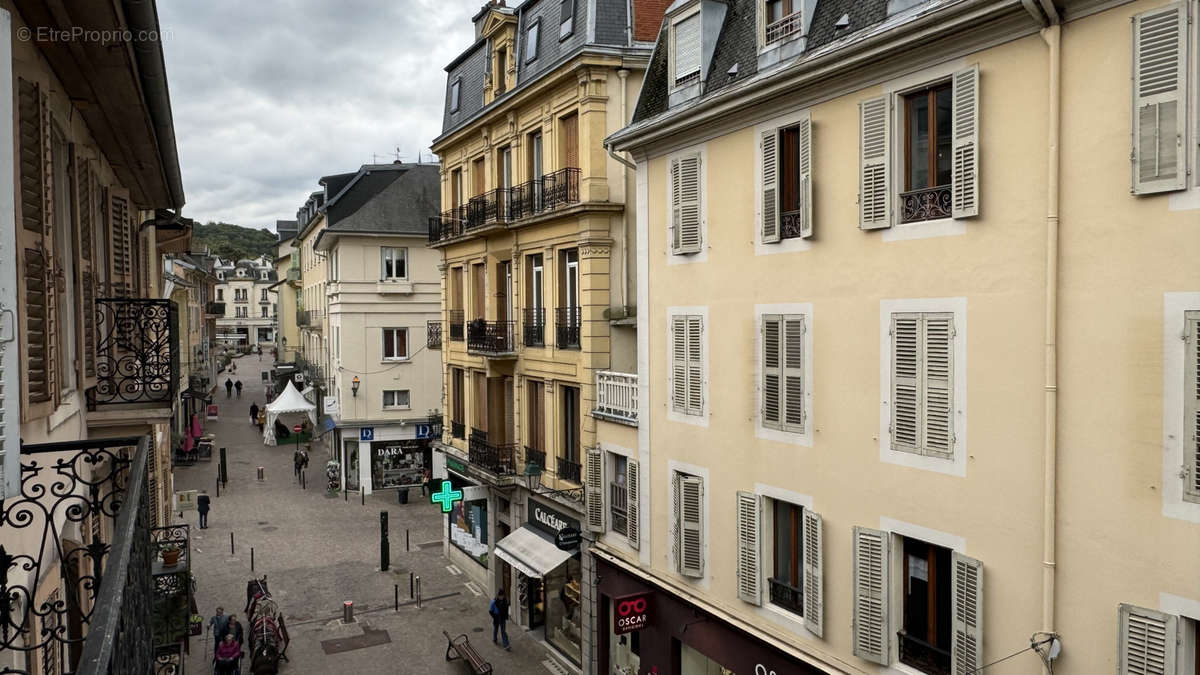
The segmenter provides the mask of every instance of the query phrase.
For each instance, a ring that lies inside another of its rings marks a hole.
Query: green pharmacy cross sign
[[[443,513],[449,513],[452,509],[454,503],[462,500],[463,496],[463,491],[452,489],[452,483],[448,480],[441,481],[441,491],[431,494],[431,503],[440,503]]]

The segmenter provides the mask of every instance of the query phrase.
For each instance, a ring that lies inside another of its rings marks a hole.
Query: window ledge
[[[967,230],[966,225],[968,219],[942,218],[938,219],[906,223],[896,223],[883,231],[883,238],[884,242],[909,240],[949,236],[955,236],[965,234]]]
[[[385,358],[381,360],[381,363],[386,364],[394,364],[411,363],[411,357],[406,357],[404,358]]]
[[[382,409],[389,411],[408,411],[412,409],[411,406],[383,406]]]
[[[409,294],[413,293],[413,285],[410,281],[404,280],[389,280],[385,281],[381,280],[376,283],[376,292],[380,294],[400,293],[405,294]]]

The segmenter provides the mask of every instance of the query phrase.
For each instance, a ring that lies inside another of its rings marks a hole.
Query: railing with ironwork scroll
[[[450,341],[464,341],[465,331],[464,327],[465,315],[464,310],[448,310],[449,336]]]
[[[901,223],[907,223],[952,217],[952,186],[946,185],[900,193],[901,207]]]
[[[451,420],[451,434],[453,438],[462,440],[466,438],[465,424],[461,422]]]
[[[558,349],[579,349],[581,345],[581,307],[575,306],[573,307],[561,307],[556,309],[555,324]]]
[[[581,465],[577,462],[563,456],[557,456],[557,476],[564,480],[576,483],[581,483]]]
[[[0,551],[0,650],[38,654],[42,672],[88,675],[154,672],[150,519],[147,459],[150,445],[148,436],[22,446],[20,492],[0,502]],[[49,577],[63,579],[61,586],[40,602],[35,599]],[[0,666],[0,674],[27,673],[16,666]]]
[[[511,354],[515,352],[515,321],[489,321],[482,319],[477,319],[467,323],[467,345],[469,351],[492,355]]]
[[[523,312],[524,316],[523,325],[523,345],[538,347],[544,346],[545,334],[545,308],[526,308]]]
[[[468,456],[471,463],[497,475],[510,475],[515,473],[516,444],[493,444],[486,439],[473,435],[469,442]]]
[[[467,209],[465,205],[447,210],[429,219],[429,225],[428,240],[430,244],[434,244],[463,235]]]
[[[432,349],[440,349],[442,342],[442,324],[440,320],[427,321],[427,348]]]
[[[952,655],[950,651],[931,644],[914,636],[909,635],[902,630],[897,632],[900,662],[912,666],[929,675],[950,675]]]
[[[96,300],[96,325],[97,329],[96,362],[97,384],[87,391],[89,410],[99,405],[155,403],[171,404],[176,394],[179,368],[178,339],[178,312],[175,303],[164,299],[102,298]]]
[[[798,614],[803,614],[803,589],[792,586],[786,582],[775,578],[769,578],[769,597],[772,604]]]

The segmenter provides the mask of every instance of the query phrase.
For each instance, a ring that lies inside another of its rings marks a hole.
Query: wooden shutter
[[[7,308],[0,311],[0,500],[19,497],[21,477],[20,464],[21,410],[23,406],[20,385],[23,371],[29,377],[29,366],[23,363],[19,347],[18,335],[21,330],[21,319],[16,308],[22,308],[18,283],[18,271],[22,265],[19,241],[23,235],[21,227],[0,227],[0,306]],[[13,183],[4,186],[6,198],[12,198]],[[22,184],[18,181],[16,185],[18,190]]]
[[[700,179],[700,157],[697,153],[674,159],[671,166],[672,182],[672,200],[673,254],[692,254],[700,252],[702,244],[701,238]]]
[[[800,433],[804,432],[804,360],[803,356],[805,337],[805,324],[803,315],[784,316],[782,341],[783,347],[783,430]]]
[[[890,226],[890,154],[889,150],[890,142],[889,106],[887,97],[880,97],[860,103],[860,229],[883,229]]]
[[[561,119],[562,120],[565,166],[576,168],[580,166],[579,151],[579,120],[577,114],[572,114]]]
[[[1185,471],[1184,500],[1200,502],[1200,310],[1185,313],[1186,329],[1185,381],[1185,406],[1184,453]]]
[[[1132,191],[1136,194],[1149,194],[1186,188],[1186,153],[1184,146],[1187,118],[1185,99],[1187,64],[1187,13],[1183,3],[1177,2],[1133,17],[1132,167]]]
[[[823,548],[822,519],[819,514],[806,508],[803,512],[803,557],[804,575],[803,579],[804,601],[804,622],[807,629],[818,636],[823,636]]]
[[[78,296],[81,302],[83,355],[83,378],[93,378],[96,374],[96,336],[95,289],[98,282],[95,273],[96,259],[92,251],[95,246],[94,225],[93,183],[92,160],[76,157],[77,165],[76,175],[78,200],[77,207],[80,240],[77,248],[80,252],[80,260],[76,262],[80,267],[80,292]]]
[[[783,321],[781,315],[764,315],[762,328],[763,340],[763,366],[762,421],[763,426],[769,428],[782,429],[782,359],[781,328]]]
[[[973,675],[984,664],[982,656],[983,630],[983,567],[980,561],[952,552],[951,590],[952,614],[952,675]]]
[[[979,114],[979,69],[977,65],[954,74],[952,80],[952,217],[957,218],[973,217],[979,215],[979,136],[978,132]]]
[[[760,144],[762,161],[761,169],[762,189],[761,220],[760,225],[762,243],[772,243],[780,241],[779,212],[777,179],[778,171],[778,129],[772,129],[762,133]]]
[[[586,453],[586,463],[584,480],[586,504],[587,526],[590,531],[601,533],[604,529],[604,508],[603,499],[604,487],[602,471],[603,457],[601,451],[597,448],[587,448]]]
[[[799,180],[798,193],[800,201],[801,238],[811,238],[814,230],[813,215],[813,203],[812,180],[813,171],[811,118],[809,114],[805,114],[799,125],[798,137],[799,149]]]
[[[687,316],[673,316],[671,323],[671,333],[672,347],[671,351],[672,365],[672,389],[671,398],[673,411],[687,414]]]
[[[888,665],[890,657],[890,635],[888,610],[889,562],[889,540],[886,532],[856,526],[853,531],[853,589],[854,597],[852,638],[854,655],[881,665]]]
[[[754,493],[739,491],[737,495],[737,519],[738,553],[737,569],[738,581],[738,596],[741,600],[757,606],[761,605],[760,536],[760,524],[759,497]]]
[[[913,451],[919,447],[919,425],[918,421],[920,405],[919,394],[920,368],[920,317],[916,314],[903,313],[892,315],[891,336],[892,340],[891,397],[891,439],[892,449]]]
[[[1176,675],[1177,617],[1153,610],[1122,604],[1119,607],[1119,652],[1118,675]]]
[[[923,390],[921,396],[922,402],[923,424],[920,445],[927,452],[939,454],[952,454],[954,446],[953,343],[954,334],[953,315],[940,313],[922,316],[923,368]]]
[[[701,316],[687,316],[687,413],[693,415],[703,415],[704,370],[702,343],[703,324]]]
[[[45,97],[37,83],[19,79],[17,104],[18,122],[19,199],[21,227],[17,231],[17,247],[20,252],[20,283],[24,301],[23,316],[19,316],[24,339],[24,372],[26,383],[26,401],[31,405],[23,411],[31,418],[49,412],[49,405],[33,407],[37,404],[49,404],[53,398],[54,361],[53,314],[54,279],[52,269],[47,187],[49,154],[46,145],[48,141],[42,109]]]
[[[112,185],[109,190],[109,218],[111,229],[111,271],[110,275],[113,295],[119,297],[132,297],[135,289],[132,217],[128,190]]]
[[[679,568],[682,575],[692,577],[702,577],[704,569],[703,515],[703,484],[700,478],[692,476],[679,476],[679,493],[680,553]]]
[[[632,459],[628,459],[626,466],[627,498],[627,540],[630,547],[636,550],[640,547],[639,523],[640,503],[639,463]]]

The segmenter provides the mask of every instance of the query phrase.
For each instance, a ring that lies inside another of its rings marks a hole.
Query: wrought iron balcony
[[[545,308],[526,308],[523,313],[524,314],[523,327],[523,342],[524,346],[540,347],[544,346],[545,334]]]
[[[432,349],[440,349],[442,341],[442,325],[441,321],[427,321],[427,348]]]
[[[930,675],[951,675],[951,652],[909,635],[904,630],[897,632],[900,661]]]
[[[544,470],[546,467],[546,455],[544,451],[525,446],[524,448],[525,460],[526,465],[533,465],[539,468],[539,470]]]
[[[305,310],[297,313],[297,325],[311,329],[321,329],[321,322],[324,312],[320,310]]]
[[[173,302],[163,299],[102,298],[96,300],[96,366],[97,384],[87,390],[88,409],[93,410],[102,405],[155,404],[171,405],[177,390],[179,365],[178,330],[178,310]]]
[[[513,221],[533,216],[565,206],[580,202],[580,184],[581,169],[573,167],[567,167],[526,182],[512,188],[511,207],[511,216]]]
[[[558,349],[579,349],[581,345],[581,307],[561,307],[556,310],[555,324]]]
[[[0,603],[0,652],[7,650],[28,656],[11,659],[5,673],[26,674],[16,663],[32,663],[32,653],[54,671],[86,675],[156,672],[155,643],[160,641],[154,617],[153,547],[150,533],[153,508],[158,508],[156,493],[150,489],[147,461],[152,441],[146,436],[21,446],[20,490],[0,503],[0,575],[3,599]],[[59,583],[44,599],[34,602],[48,585]],[[68,537],[67,526],[82,533]],[[61,573],[68,576],[61,583],[56,581]]]
[[[577,462],[560,455],[557,459],[557,476],[561,479],[578,484],[581,483],[581,465]]]
[[[491,356],[506,356],[515,354],[515,321],[489,321],[481,319],[475,319],[467,324],[467,341],[468,351],[480,353]]]
[[[771,604],[802,615],[803,611],[803,590],[778,579],[769,578],[769,597]]]
[[[610,521],[612,530],[622,534],[627,534],[628,520],[628,492],[625,485],[614,483],[610,483]]]
[[[511,188],[498,188],[479,195],[470,199],[467,206],[466,229],[472,229],[491,224],[503,224],[511,221],[513,217],[511,205]]]
[[[462,235],[466,222],[466,206],[460,206],[443,212],[439,215],[429,218],[429,227],[428,240],[431,245]]]
[[[901,207],[901,222],[906,223],[945,218],[950,218],[952,214],[952,186],[946,185],[900,193]]]
[[[766,25],[766,43],[770,44],[775,42],[784,40],[801,32],[803,28],[802,13],[798,11]]]
[[[451,420],[451,434],[454,439],[466,439],[465,428],[465,424],[461,422]]]
[[[636,425],[638,420],[638,375],[608,371],[597,371],[596,376],[596,405],[593,414],[617,421]]]
[[[465,331],[464,325],[465,317],[464,310],[448,310],[449,338],[452,341],[464,341]]]
[[[468,450],[469,461],[473,464],[497,475],[511,475],[516,473],[516,452],[517,446],[513,444],[493,444],[486,439],[486,434],[482,437],[477,436],[474,429],[469,443]]]
[[[208,316],[224,317],[225,313],[225,308],[226,306],[224,302],[210,302],[206,304],[205,314]]]
[[[437,244],[469,233],[474,229],[490,225],[519,224],[520,220],[579,202],[581,169],[574,167],[567,167],[509,188],[497,188],[471,198],[467,204],[448,210],[428,220],[428,240],[430,244]]]
[[[292,267],[287,270],[286,278],[288,282],[300,281],[301,277],[301,270],[297,267]]]

